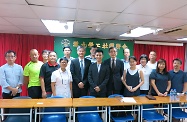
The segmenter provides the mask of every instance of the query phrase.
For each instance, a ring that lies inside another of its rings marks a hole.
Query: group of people
[[[108,52],[110,58],[103,61],[103,51],[95,46],[91,47],[90,54],[89,56],[85,56],[85,47],[81,46],[77,46],[77,51],[78,57],[74,58],[70,56],[72,51],[70,47],[68,46],[63,48],[64,56],[57,60],[57,55],[55,51],[51,51],[45,50],[42,52],[43,62],[38,60],[39,54],[36,49],[30,49],[30,62],[27,63],[23,70],[22,66],[15,63],[16,57],[16,52],[10,50],[5,53],[5,60],[8,62],[0,67],[0,81],[2,88],[2,95],[3,99],[10,99],[19,96],[22,91],[21,87],[24,83],[28,88],[28,96],[32,98],[44,98],[52,96],[61,96],[67,98],[77,98],[83,96],[89,95],[97,97],[107,97],[113,94],[121,94],[125,96],[137,96],[141,94],[151,94],[155,96],[167,96],[167,95],[171,88],[176,90],[177,92],[184,93],[187,91],[187,75],[180,69],[182,64],[181,60],[177,58],[173,60],[173,70],[167,72],[167,65],[165,59],[160,59],[156,61],[156,51],[151,51],[148,59],[147,55],[143,54],[139,57],[139,61],[135,56],[130,56],[130,50],[127,48],[123,49],[124,59],[117,59],[117,49],[114,47],[109,47]],[[137,65],[138,61],[141,64]]]

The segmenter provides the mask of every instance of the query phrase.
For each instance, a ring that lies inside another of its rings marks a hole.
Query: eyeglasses
[[[59,63],[66,64],[67,64],[67,62],[61,62]]]
[[[6,56],[6,58],[14,58],[16,56]]]

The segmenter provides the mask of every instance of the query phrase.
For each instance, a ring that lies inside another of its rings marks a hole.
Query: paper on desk
[[[122,97],[121,102],[127,102],[131,103],[135,103],[137,102],[133,99],[135,98],[129,97]]]

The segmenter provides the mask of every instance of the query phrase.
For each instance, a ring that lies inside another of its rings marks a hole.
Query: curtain
[[[173,59],[177,58],[181,59],[183,63],[182,62],[182,66],[181,69],[184,70],[185,56],[185,46],[168,46],[154,45],[138,44],[134,44],[134,56],[136,56],[139,61],[139,58],[141,54],[147,54],[145,55],[149,56],[149,52],[153,50],[154,51],[157,53],[157,60],[159,60],[161,58],[165,59],[167,64],[167,70],[169,70],[173,69]]]
[[[6,63],[4,55],[6,51],[11,50],[15,51],[17,55],[16,63],[20,65],[24,68],[24,67],[30,60],[29,53],[32,48],[37,49],[40,54],[43,52],[41,51],[45,49],[50,50],[54,50],[54,37],[52,36],[33,35],[20,34],[0,34],[0,66],[1,66]],[[23,96],[27,95],[27,90],[25,86],[22,87],[23,90],[21,94]],[[39,60],[42,60],[42,58],[40,55]],[[0,91],[1,93],[1,89]]]

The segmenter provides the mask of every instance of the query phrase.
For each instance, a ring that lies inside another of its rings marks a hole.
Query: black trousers
[[[98,97],[102,97],[100,98],[106,97],[106,92],[90,92],[90,95],[93,96]]]
[[[28,88],[28,92],[29,98],[30,96],[33,100],[34,99],[42,98],[42,93],[41,86],[32,86]]]
[[[11,99],[15,97],[19,97],[20,95],[20,93],[18,93],[14,96],[10,95],[13,93],[11,92],[9,93],[2,93],[3,100],[4,99]],[[9,108],[5,108],[4,111],[4,113],[9,113]],[[4,117],[4,121],[7,117],[7,116],[6,114]]]
[[[88,94],[88,89],[84,88],[82,89],[73,89],[73,98],[78,98],[82,96],[87,96]]]

